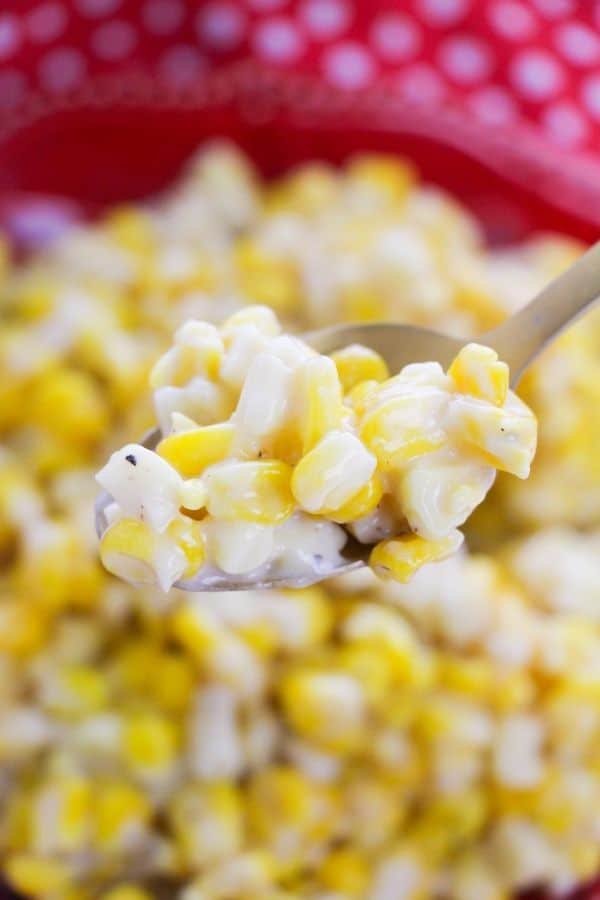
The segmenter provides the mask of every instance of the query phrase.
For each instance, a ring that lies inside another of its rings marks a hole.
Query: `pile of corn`
[[[221,327],[189,319],[175,332],[175,343],[158,361],[150,376],[162,437],[154,449],[132,442],[115,452],[95,478],[111,498],[104,512],[107,525],[100,542],[100,556],[107,570],[134,584],[157,583],[167,592],[178,581],[217,571],[246,579],[246,587],[283,576],[304,585],[337,569],[349,533],[363,545],[373,545],[367,561],[376,574],[406,583],[422,565],[448,557],[462,545],[463,535],[458,529],[485,497],[500,469],[526,479],[535,449],[538,426],[531,411],[509,388],[509,368],[491,348],[472,342],[462,347],[446,373],[437,361],[409,364],[391,378],[385,360],[372,349],[355,343],[326,356],[317,353],[301,339],[281,333],[279,321],[267,306],[249,306],[226,319]]]
[[[412,168],[396,160],[362,157],[338,172],[313,164],[270,187],[262,187],[235,152],[221,146],[202,155],[157,210],[118,209],[97,227],[72,234],[45,256],[2,272],[0,355],[0,871],[16,891],[43,900],[425,900],[505,900],[519,887],[544,882],[562,890],[600,868],[600,471],[597,454],[600,363],[597,316],[566,335],[532,372],[525,391],[540,419],[540,456],[530,482],[499,489],[494,510],[512,527],[540,526],[533,534],[505,543],[492,555],[465,555],[422,569],[408,585],[379,584],[366,572],[330,586],[294,592],[194,596],[135,590],[106,575],[97,562],[92,517],[93,471],[109,452],[151,424],[145,386],[149,370],[176,326],[189,317],[218,320],[251,303],[269,304],[292,329],[342,318],[389,317],[473,334],[501,319],[576,255],[578,248],[552,237],[503,254],[484,251],[471,218],[440,192],[417,185]]]

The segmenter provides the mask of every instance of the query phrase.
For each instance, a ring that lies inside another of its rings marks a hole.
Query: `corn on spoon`
[[[476,338],[477,342],[492,347],[510,368],[511,387],[515,387],[526,368],[555,337],[600,298],[600,241],[572,266],[547,286],[527,305],[496,328]],[[326,354],[353,343],[358,343],[372,348],[384,358],[391,372],[397,372],[408,363],[437,361],[446,369],[468,340],[454,338],[422,327],[384,322],[333,326],[303,335],[303,339],[318,352]],[[315,564],[312,572],[301,577],[281,577],[231,576],[216,570],[201,571],[195,577],[177,582],[176,587],[188,591],[220,591],[293,587],[301,587],[356,570],[368,564],[371,546],[359,543],[350,537],[342,553],[344,562],[336,565]],[[95,508],[96,531],[100,538],[107,527],[105,509],[113,500],[105,491],[97,497]],[[153,450],[162,436],[156,429],[146,435],[141,443]]]

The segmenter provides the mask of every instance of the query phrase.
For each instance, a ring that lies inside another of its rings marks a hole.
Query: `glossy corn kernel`
[[[221,423],[178,432],[165,437],[157,446],[156,452],[186,478],[194,478],[200,475],[207,467],[224,460],[229,454],[235,435],[235,426],[229,423]]]
[[[443,392],[433,389],[385,400],[373,409],[367,409],[360,422],[360,438],[375,456],[382,471],[390,471],[400,467],[414,458],[430,452],[442,446],[445,440],[445,434],[440,425],[444,408],[449,400]]]
[[[497,353],[492,349],[480,344],[470,343],[463,348],[453,361],[448,370],[448,374],[453,380],[459,393],[467,394],[489,402],[500,407],[504,405],[507,397],[509,386],[509,370],[506,363],[499,361]]]
[[[280,687],[280,694],[285,715],[292,726],[302,735],[330,749],[341,751],[354,749],[361,744],[364,738],[367,711],[363,692],[358,681],[346,674],[300,672],[287,675]]]
[[[291,515],[295,505],[290,486],[292,471],[291,467],[282,462],[274,460],[251,462],[228,462],[208,472],[205,477],[207,492],[207,508],[210,514],[218,519],[249,522],[265,525],[274,525],[284,521]]]
[[[293,261],[273,255],[261,247],[257,241],[249,237],[242,237],[235,246],[235,256],[240,286],[243,293],[272,308],[279,313],[285,313],[291,311],[297,303],[299,288],[298,275]]]
[[[375,458],[353,434],[347,432],[333,431],[328,434],[300,460],[294,470],[291,483],[292,492],[299,505],[308,512],[315,514],[328,510],[340,509],[368,484],[374,473],[377,464]]]
[[[268,306],[252,305],[240,310],[227,318],[223,323],[221,330],[226,337],[231,330],[247,325],[253,325],[262,333],[270,337],[275,337],[281,333],[281,327],[275,314],[272,308]]]
[[[34,897],[41,897],[51,895],[62,896],[67,889],[71,881],[70,868],[67,863],[57,860],[31,854],[21,854],[10,857],[6,860],[4,870],[9,883],[15,890]]]
[[[195,523],[182,519],[173,522],[162,535],[157,535],[144,522],[124,518],[117,521],[106,529],[100,541],[100,557],[105,569],[134,584],[153,583],[156,579],[164,591],[182,577],[192,577],[203,563],[205,558],[204,538]]]
[[[455,399],[451,415],[451,425],[456,431],[458,440],[474,448],[483,462],[522,478],[527,478],[536,447],[537,439],[537,422],[532,412],[514,394],[509,396],[504,407],[491,406],[465,397]]]
[[[350,186],[357,185],[367,191],[372,191],[389,203],[400,203],[404,201],[416,180],[416,173],[410,162],[393,156],[377,155],[361,155],[352,160],[347,169]]]
[[[319,356],[306,361],[296,376],[298,385],[299,407],[297,422],[304,455],[313,448],[329,432],[340,428],[344,415],[344,408],[342,402],[342,390],[335,363],[327,357]]]
[[[370,878],[369,866],[366,859],[357,851],[353,849],[339,849],[332,852],[327,856],[319,869],[318,876],[319,880],[327,890],[349,897],[359,897],[364,896],[368,886]]]
[[[454,552],[461,545],[463,537],[460,533],[455,532],[445,539],[438,541],[430,541],[413,534],[381,542],[373,550],[370,557],[369,563],[377,575],[384,578],[392,578],[401,582],[407,582],[417,570],[426,563],[437,561],[442,559]]]
[[[325,515],[338,523],[349,523],[367,516],[374,511],[382,499],[384,487],[381,477],[376,473],[358,492],[341,506],[334,510],[326,510]]]
[[[124,727],[122,748],[125,761],[135,770],[148,771],[164,769],[175,762],[178,741],[176,728],[167,718],[156,713],[150,712],[133,714],[126,722]]]
[[[112,780],[103,783],[95,798],[93,819],[94,839],[100,847],[107,851],[123,846],[132,835],[141,835],[150,819],[152,808],[148,798],[142,789],[125,781]]]
[[[331,354],[331,358],[335,363],[344,393],[348,392],[364,381],[382,382],[389,378],[389,372],[386,362],[378,353],[367,347],[358,344],[354,344]]]

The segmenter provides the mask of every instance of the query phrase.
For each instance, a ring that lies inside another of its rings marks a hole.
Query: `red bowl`
[[[216,73],[191,90],[175,92],[142,75],[124,80],[102,76],[76,92],[51,102],[34,97],[0,127],[0,229],[9,234],[18,253],[41,246],[73,223],[91,218],[113,203],[152,196],[169,184],[186,158],[205,140],[223,135],[239,144],[268,178],[308,159],[324,159],[337,163],[359,151],[395,152],[414,159],[424,179],[448,189],[477,215],[491,244],[515,242],[536,231],[559,231],[590,242],[600,237],[600,183],[597,175],[550,151],[525,130],[500,135],[466,119],[460,111],[450,108],[429,112],[381,89],[347,95],[298,74],[283,78],[246,63]],[[600,900],[600,880],[571,894],[569,900]],[[15,895],[0,886],[0,900],[18,900]],[[526,893],[527,900],[544,900],[540,891]]]

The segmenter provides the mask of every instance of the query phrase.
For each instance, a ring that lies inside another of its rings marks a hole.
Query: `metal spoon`
[[[529,304],[494,329],[476,338],[477,342],[492,347],[510,367],[511,387],[515,387],[525,370],[551,340],[583,313],[600,297],[600,241],[573,265],[539,293]],[[369,346],[382,355],[391,371],[396,372],[409,363],[437,360],[445,369],[468,340],[454,338],[425,328],[394,323],[368,323],[333,326],[303,335],[303,339],[318,352],[326,354],[353,343]],[[214,571],[200,573],[192,578],[178,582],[175,587],[189,591],[222,591],[267,588],[301,587],[366,566],[371,548],[350,538],[342,552],[344,562],[328,568],[318,567],[303,577],[273,577],[231,576]],[[97,534],[101,536],[107,526],[105,511],[112,499],[105,491],[97,497],[95,509]],[[162,435],[155,429],[143,438],[143,444],[153,450]]]

